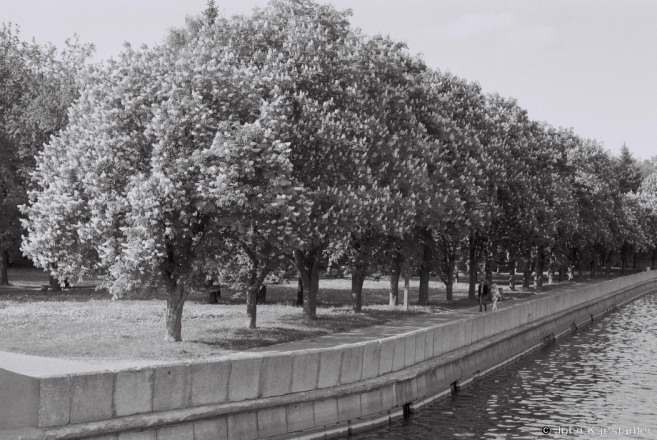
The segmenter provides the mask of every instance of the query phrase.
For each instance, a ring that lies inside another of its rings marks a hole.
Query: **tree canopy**
[[[18,206],[27,200],[26,192],[29,186],[29,173],[34,170],[36,155],[51,136],[59,132],[68,122],[68,108],[79,95],[85,63],[93,52],[93,45],[82,44],[77,37],[65,41],[65,49],[59,50],[52,44],[39,45],[35,42],[28,43],[20,40],[18,27],[4,23],[0,31],[0,158],[0,207],[0,253],[2,257],[2,275],[0,283],[7,284],[7,263],[10,253],[17,254],[22,231],[20,223]]]
[[[428,278],[436,272],[450,289],[460,267],[470,272],[471,295],[482,263],[485,277],[494,262],[523,270],[525,283],[533,272],[540,288],[543,273],[609,264],[615,254],[625,261],[632,252],[657,251],[653,174],[646,179],[627,148],[615,159],[594,140],[583,139],[572,131],[531,120],[515,100],[482,93],[479,85],[431,68],[390,37],[364,35],[349,24],[350,13],[306,0],[275,0],[247,16],[223,17],[211,1],[202,16],[189,18],[184,28],[172,30],[160,45],[135,49],[127,46],[118,58],[80,69],[89,48],[72,45],[61,57],[61,96],[53,101],[40,87],[26,86],[36,98],[27,101],[51,116],[24,119],[32,140],[20,137],[2,145],[10,158],[29,150],[16,145],[46,142],[45,148],[34,148],[29,201],[23,206],[24,222],[23,252],[57,278],[74,280],[91,273],[105,274],[105,285],[116,298],[147,285],[167,290],[167,340],[181,341],[181,313],[189,291],[212,281],[246,293],[248,327],[256,328],[256,294],[268,275],[282,268],[295,267],[305,291],[304,317],[315,320],[320,273],[329,261],[345,260],[351,269],[355,311],[360,311],[363,278],[376,264],[393,274],[392,291],[401,271],[420,273],[420,304],[429,301]],[[18,64],[4,63],[1,72],[3,103],[17,101],[12,93],[27,93],[7,79]],[[2,179],[0,188],[11,188],[11,179]],[[60,72],[53,61],[45,72]],[[12,170],[14,158],[1,165]]]

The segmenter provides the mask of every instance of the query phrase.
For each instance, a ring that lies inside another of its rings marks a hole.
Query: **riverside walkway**
[[[479,304],[473,302],[473,306],[457,309],[450,309],[439,312],[393,321],[383,324],[360,328],[338,333],[329,334],[313,338],[257,348],[248,351],[260,353],[280,353],[301,350],[336,347],[341,345],[352,344],[391,337],[442,324],[463,319],[475,315],[493,314],[498,312],[519,303],[538,298],[560,294],[567,291],[572,291],[585,287],[590,287],[608,281],[613,278],[601,278],[594,280],[589,280],[584,283],[571,282],[549,285],[547,290],[536,292],[523,298],[509,299],[508,288],[504,288],[507,295],[503,295],[504,299],[498,302],[498,311],[491,311],[492,303],[487,303],[488,311],[479,312]]]
[[[474,315],[494,313],[489,303],[488,312],[479,312],[479,305],[458,309],[447,309],[438,313],[434,313],[397,320],[382,324],[285,343],[267,346],[236,353],[205,359],[216,360],[251,353],[280,353],[311,349],[328,348],[386,338],[462,319]],[[151,360],[73,360],[20,354],[0,351],[0,368],[17,373],[40,377],[65,374],[108,371],[144,367],[150,365],[181,364],[180,360],[165,361]],[[601,278],[594,281],[590,280],[585,283],[569,282],[562,285],[551,285],[549,290],[535,293],[524,298],[510,299],[505,294],[503,300],[498,302],[498,309],[502,310],[515,304],[539,297],[553,295],[583,287],[587,287],[610,280],[608,278]]]
[[[321,439],[369,430],[416,410],[531,351],[643,295],[657,290],[657,271],[618,278],[553,286],[522,299],[507,299],[498,303],[498,311],[479,312],[479,305],[443,311],[373,326],[211,358],[165,362],[66,360],[0,352],[0,417],[0,439],[61,440],[108,438],[112,440],[140,439],[206,440],[224,438],[284,440],[294,438]]]

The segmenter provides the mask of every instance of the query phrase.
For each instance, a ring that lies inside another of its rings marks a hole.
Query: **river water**
[[[407,440],[481,438],[499,439],[572,438],[646,438],[657,439],[657,294],[649,294],[582,329],[491,374],[463,389],[456,395],[442,399],[405,420],[400,420],[388,426],[350,437],[358,440],[383,439]]]

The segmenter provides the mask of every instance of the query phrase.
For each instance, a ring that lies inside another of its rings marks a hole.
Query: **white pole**
[[[404,276],[405,280],[404,281],[404,301],[403,306],[405,310],[408,310],[409,297],[410,285],[410,271],[407,271]]]

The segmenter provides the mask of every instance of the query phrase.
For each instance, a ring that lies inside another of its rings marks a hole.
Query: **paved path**
[[[125,361],[115,360],[97,360],[82,361],[36,356],[6,352],[0,352],[0,369],[2,369],[34,377],[44,377],[69,374],[74,373],[83,373],[143,367],[151,365],[155,365],[169,363],[164,361],[144,360]]]
[[[282,352],[318,348],[326,348],[380,339],[410,332],[424,328],[430,327],[454,321],[480,313],[478,305],[471,307],[455,310],[448,310],[443,312],[417,316],[383,324],[355,329],[344,332],[325,335],[310,339],[307,339],[253,349],[249,352],[266,353],[278,353]],[[498,309],[508,307],[521,300],[509,300],[498,302]],[[492,304],[488,304],[488,311],[483,313],[496,313],[491,311]]]
[[[457,320],[480,313],[478,304],[470,307],[413,317],[378,325],[356,329],[344,332],[325,335],[318,337],[258,348],[250,350],[250,352],[263,353],[278,353],[305,349],[320,348],[327,348],[341,345],[375,340],[410,332],[423,328],[434,326]],[[539,292],[526,298],[498,301],[498,309],[509,307],[516,303],[548,295],[552,295],[591,286],[600,283],[610,281],[606,277],[584,283],[572,283],[559,286],[553,285],[551,289]],[[487,303],[488,311],[481,313],[491,313],[492,303]],[[509,288],[502,286],[507,293]]]

